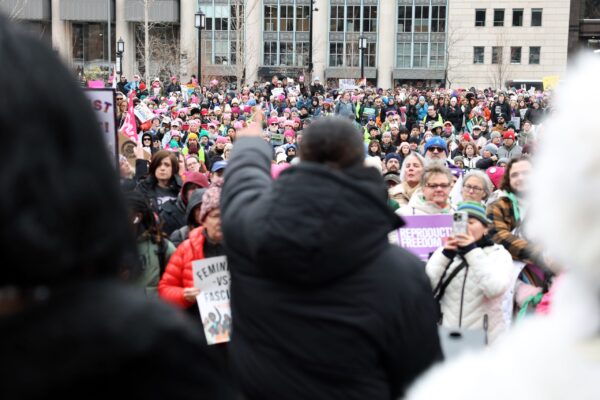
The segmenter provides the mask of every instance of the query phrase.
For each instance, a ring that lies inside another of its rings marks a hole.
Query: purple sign
[[[452,235],[452,227],[453,223],[452,215],[444,214],[437,214],[435,215],[407,216],[402,216],[406,225],[399,229],[394,234],[394,238],[397,244],[416,255],[424,262],[428,261],[429,254],[443,245],[443,239]]]

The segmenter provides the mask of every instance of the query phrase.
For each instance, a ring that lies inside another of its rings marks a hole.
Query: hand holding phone
[[[465,211],[461,211],[453,213],[453,236],[456,236],[460,234],[467,234],[468,219],[468,215]]]

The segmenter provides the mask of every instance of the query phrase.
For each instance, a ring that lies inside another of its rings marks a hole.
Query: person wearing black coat
[[[376,169],[363,166],[364,148],[362,136],[347,120],[329,118],[316,121],[305,130],[300,151],[301,163],[284,171],[274,183],[270,176],[271,148],[260,138],[262,115],[259,111],[251,128],[240,134],[229,163],[221,199],[221,213],[226,252],[231,272],[231,301],[234,335],[229,347],[231,368],[247,400],[354,399],[386,400],[400,397],[414,378],[442,357],[437,332],[431,288],[421,262],[403,249],[389,244],[387,234],[402,225],[402,221],[388,206],[385,184]]]
[[[498,119],[499,115],[503,115],[506,121],[510,121],[511,110],[509,105],[506,101],[503,93],[498,94],[498,100],[492,105],[491,110],[491,119],[494,125],[497,124]]]

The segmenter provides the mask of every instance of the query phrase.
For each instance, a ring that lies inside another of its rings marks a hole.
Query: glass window
[[[264,31],[270,32],[278,30],[278,13],[277,6],[264,6]]]
[[[333,42],[331,43],[330,44],[330,56],[329,65],[332,67],[336,67],[343,66],[343,43],[341,42]]]
[[[363,32],[377,32],[377,6],[363,6]]]
[[[414,32],[429,32],[429,6],[415,6]]]
[[[295,30],[301,32],[308,32],[309,30],[310,11],[309,6],[296,6],[296,26]]]
[[[529,50],[529,64],[535,65],[539,65],[540,63],[540,59],[541,47],[530,47]]]
[[[505,10],[503,9],[494,9],[494,22],[493,26],[497,27],[501,27],[504,26],[504,14]]]
[[[521,52],[522,48],[520,47],[511,47],[511,51],[510,55],[511,59],[511,64],[520,64],[521,62]]]
[[[293,27],[294,17],[293,13],[294,7],[292,6],[280,6],[280,31],[285,31],[290,32],[294,31],[294,25]]]
[[[493,47],[492,48],[492,56],[491,63],[494,64],[502,64],[503,54],[503,48],[499,46],[495,46]]]
[[[226,5],[216,5],[214,9],[214,30],[227,31],[229,24],[228,25],[230,13],[229,15],[230,8]]]
[[[426,68],[427,66],[428,43],[414,43],[413,66],[415,68]]]
[[[486,14],[486,10],[484,9],[476,9],[475,12],[475,26],[478,27],[483,27],[485,26]]]
[[[296,42],[296,50],[295,52],[296,56],[296,60],[295,65],[301,67],[302,67],[308,64],[309,46],[309,42]]]
[[[243,27],[244,9],[243,4],[238,3],[231,5],[231,9],[230,16],[231,14],[230,23],[230,29],[233,31],[237,31],[238,29]]]
[[[215,59],[215,64],[228,64],[229,60],[229,52],[230,54],[229,44],[227,40],[216,40],[216,38],[213,42],[214,55]]]
[[[542,9],[540,8],[534,8],[532,9],[531,20],[531,26],[538,27],[542,26]]]
[[[484,64],[484,47],[474,47],[473,50],[474,48],[473,64]]]
[[[280,42],[279,44],[280,58],[279,65],[288,66],[292,66],[293,64],[293,58],[294,54],[293,47],[293,42]]]
[[[430,58],[430,68],[439,67],[445,67],[445,43],[431,43]]]
[[[360,67],[359,60],[359,51],[358,44],[355,40],[354,42],[346,42],[346,47],[345,45],[346,51],[345,57],[346,59],[345,66],[352,67]]]
[[[344,6],[331,6],[331,11],[330,32],[343,32],[344,28]]]
[[[411,64],[411,43],[397,43],[397,68],[410,68]]]
[[[398,32],[412,32],[412,6],[399,6],[398,11]]]
[[[347,6],[346,28],[346,32],[360,32],[360,6]]]
[[[277,65],[277,42],[271,41],[273,42],[265,42],[264,45],[264,65],[270,65],[274,66]]]
[[[366,48],[364,52],[364,57],[365,67],[376,67],[376,43],[368,43]]]
[[[446,6],[432,6],[431,28],[431,32],[445,32],[446,28]]]
[[[523,26],[523,9],[513,9],[512,26],[517,27]]]

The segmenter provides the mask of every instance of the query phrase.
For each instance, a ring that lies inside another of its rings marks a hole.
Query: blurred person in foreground
[[[387,232],[402,226],[402,220],[388,207],[386,188],[377,169],[363,166],[364,144],[360,134],[347,119],[327,118],[314,122],[304,131],[299,163],[283,172],[275,182],[270,177],[272,150],[261,138],[262,111],[258,111],[251,126],[239,134],[225,178],[221,201],[225,247],[231,269],[233,336],[230,346],[232,369],[247,399],[392,399],[402,395],[406,386],[425,369],[441,358],[431,287],[420,262],[406,251],[386,243]]]
[[[74,396],[103,399],[119,396],[125,398],[184,398],[193,395],[207,399],[220,398],[220,376],[212,367],[213,361],[206,356],[199,338],[200,326],[195,326],[166,306],[147,300],[143,293],[120,281],[120,276],[127,275],[135,279],[136,242],[128,224],[128,215],[120,193],[115,161],[110,160],[89,101],[77,86],[74,79],[49,47],[23,33],[0,14],[0,86],[14,95],[0,97],[0,124],[9,132],[20,131],[11,141],[11,150],[4,153],[6,166],[0,174],[0,210],[5,261],[0,269],[0,399],[58,398]],[[32,116],[29,112],[40,102],[46,104]],[[35,146],[36,158],[24,157]]]
[[[600,199],[600,162],[596,150],[600,145],[600,114],[596,113],[585,120],[572,120],[580,105],[572,100],[581,95],[582,88],[592,93],[600,91],[600,59],[588,55],[579,59],[571,74],[562,81],[556,96],[555,113],[547,121],[544,137],[540,142],[535,167],[531,176],[529,232],[564,269],[563,277],[556,289],[549,315],[532,317],[525,320],[485,352],[466,355],[452,363],[435,368],[416,384],[407,396],[409,400],[433,399],[458,400],[482,399],[497,400],[513,399],[517,400],[592,399],[600,398],[600,292],[600,216],[596,210]],[[556,168],[556,155],[564,150],[564,134],[569,131],[572,139],[586,144],[568,168]]]

